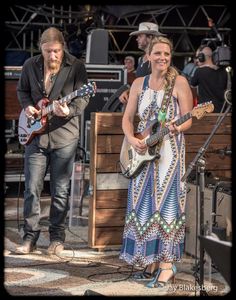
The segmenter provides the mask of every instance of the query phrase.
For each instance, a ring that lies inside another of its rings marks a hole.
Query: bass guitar
[[[159,120],[153,120],[149,126],[143,131],[138,133],[135,133],[135,137],[141,140],[144,140],[146,145],[148,146],[146,152],[143,154],[138,154],[133,147],[128,141],[125,136],[121,147],[120,160],[120,165],[122,173],[125,177],[129,178],[137,176],[140,172],[142,168],[145,163],[160,158],[160,154],[156,151],[156,147],[154,147],[162,138],[171,131],[166,127],[160,128]],[[192,110],[175,121],[175,124],[178,126],[185,122],[189,119],[194,116],[198,119],[202,118],[206,113],[211,113],[214,109],[214,105],[210,102],[205,102],[193,108]]]
[[[53,103],[49,104],[49,100],[46,98],[42,98],[39,102],[36,107],[39,111],[39,113],[31,118],[28,118],[25,113],[24,109],[20,112],[18,127],[18,138],[21,145],[26,145],[30,143],[35,135],[42,133],[45,129],[47,122],[47,115],[53,111]],[[89,82],[86,86],[85,84],[79,89],[74,91],[68,95],[58,100],[59,103],[62,104],[66,103],[69,104],[73,99],[77,97],[94,96],[96,91],[96,86],[95,82]]]

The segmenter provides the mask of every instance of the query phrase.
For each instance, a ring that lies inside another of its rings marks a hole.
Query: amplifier
[[[85,141],[85,127],[86,121],[90,120],[90,116],[91,112],[100,112],[111,96],[123,85],[127,83],[127,71],[124,67],[124,65],[104,65],[90,64],[86,64],[86,68],[88,76],[88,81],[96,81],[97,90],[95,96],[91,98],[89,103],[85,110],[83,115],[81,117],[81,146],[84,147]]]
[[[204,191],[204,228],[206,232],[209,231],[218,236],[218,238],[226,238],[226,240],[230,241],[232,237],[232,220],[231,211],[232,200],[231,195],[221,192],[217,193],[216,205],[217,209],[216,222],[217,222],[212,228],[212,222],[214,217],[213,213],[213,208],[214,198],[213,189],[205,188]],[[193,184],[188,184],[188,190],[185,209],[186,215],[186,223],[185,246],[185,253],[195,257],[196,235],[196,223],[198,219],[198,228],[197,235],[201,234],[200,233],[200,203],[196,204],[196,190],[197,186]],[[199,252],[200,244],[198,239],[198,244],[197,255],[199,258]],[[196,218],[196,213],[198,214],[198,218]],[[198,192],[200,197],[199,190]]]
[[[5,79],[14,79],[18,80],[20,77],[21,72],[22,68],[21,66],[5,66],[4,69],[4,75]]]
[[[86,63],[95,64],[108,64],[108,51],[109,37],[108,30],[102,29],[98,28],[100,29],[94,29],[89,33],[87,37],[86,56]]]
[[[5,80],[4,83],[5,95],[4,99],[5,103],[5,109],[4,114],[5,120],[18,120],[21,110],[22,109],[18,101],[17,96],[16,87],[17,89],[17,83],[20,77],[22,68],[21,66],[5,66],[4,69],[4,76]]]
[[[127,71],[124,67],[124,65],[104,65],[86,64],[86,68],[88,76],[88,81],[95,81],[97,86],[97,91],[95,97],[91,98],[89,103],[85,110],[84,119],[86,120],[90,120],[90,112],[97,112],[102,111],[103,107],[111,96],[123,85],[127,83]]]

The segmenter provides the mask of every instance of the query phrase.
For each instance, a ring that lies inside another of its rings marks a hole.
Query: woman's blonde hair
[[[163,43],[168,45],[170,49],[172,56],[173,48],[173,43],[168,38],[161,36],[157,37],[154,37],[150,42],[148,48],[148,54],[150,55],[151,52],[155,44],[159,43]],[[165,84],[169,84],[171,80],[179,74],[176,68],[172,66],[169,66],[167,70],[166,76],[166,80]]]

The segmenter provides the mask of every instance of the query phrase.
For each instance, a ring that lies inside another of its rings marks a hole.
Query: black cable
[[[20,196],[21,180],[21,175],[20,173],[20,177],[18,185],[17,200],[17,225],[18,231],[19,233],[21,228],[20,219],[20,215],[19,211],[20,207]]]
[[[125,84],[123,85],[117,89],[117,91],[113,94],[111,96],[103,107],[102,110],[102,112],[115,112],[124,105],[120,102],[119,97],[122,93],[130,88],[130,86],[129,84]]]
[[[69,232],[78,238],[82,241],[86,243],[88,242],[80,236],[78,235],[72,231],[71,230],[69,226],[68,225],[67,229]]]
[[[48,258],[58,258],[62,261],[58,262],[39,263],[35,264],[20,265],[12,265],[12,263],[10,267],[8,267],[7,264],[4,266],[10,269],[15,268],[22,268],[27,267],[25,268],[31,267],[35,267],[49,265],[59,264],[64,263],[68,264],[72,262],[73,261],[83,261],[86,259],[76,258],[75,255],[75,250],[70,246],[71,249],[68,249],[72,251],[73,255],[69,260],[68,257],[64,258],[64,257],[58,254],[54,253],[53,255],[49,255]],[[87,266],[86,264],[86,268],[91,267],[96,267],[100,266],[101,263],[95,263],[95,266],[93,261],[91,261]],[[38,255],[35,253],[30,253],[33,254]],[[63,244],[66,245],[68,244]]]
[[[21,187],[22,177],[23,171],[24,159],[24,155],[23,153],[22,160],[22,166],[20,170],[20,176],[18,184],[17,200],[17,225],[18,231],[19,233],[21,228],[20,219],[20,211],[19,213],[20,207],[20,193]]]
[[[53,262],[45,263],[35,264],[19,265],[21,266],[17,265],[12,265],[12,264],[9,266],[8,267],[6,263],[5,265],[5,268],[9,269],[22,268],[37,267],[51,265],[55,265],[64,263],[67,261],[62,261],[60,262]],[[69,260],[68,262],[70,262]]]
[[[125,169],[121,162],[120,161],[119,159],[116,163],[116,172],[119,173],[118,170],[118,165],[122,167],[125,172]],[[121,169],[121,171],[122,171],[122,170]],[[122,173],[123,175],[123,172]]]
[[[102,266],[106,266],[117,267],[117,272],[107,272],[91,274],[86,278],[94,282],[104,281],[103,280],[99,280],[89,279],[95,276],[102,276],[119,273],[120,274],[127,274],[127,272],[129,272],[128,276],[122,279],[114,280],[109,280],[109,282],[114,282],[126,280],[130,278],[133,272],[133,266],[126,265],[124,266],[100,262],[89,261],[84,267],[80,265],[79,269],[84,268],[84,269],[101,267]],[[7,266],[7,264],[5,264],[5,268],[11,269],[18,268],[41,267],[39,266],[55,265],[64,263],[68,264],[72,262],[73,261],[86,261],[86,259],[84,258],[77,258],[75,257],[73,248],[71,246],[73,253],[73,257],[70,259],[63,260],[63,257],[59,255],[55,254],[53,256],[49,256],[49,258],[56,257],[63,261],[61,261],[44,263],[31,264],[23,265],[13,265]],[[119,271],[119,269],[124,268],[131,267],[131,271],[127,270],[128,271]]]
[[[82,161],[80,162],[85,163],[86,159],[86,152],[85,148],[82,147],[78,144],[76,151],[75,161]],[[82,158],[79,152],[82,151]]]
[[[195,269],[193,274],[195,281],[195,287],[197,286],[197,282],[199,285],[198,270],[198,261],[197,257],[198,249],[198,217],[199,211],[198,206],[198,202],[197,200],[199,199],[198,194],[198,192],[199,176],[198,171],[196,166],[196,216],[195,223],[196,221],[195,236],[196,240],[195,241]],[[196,288],[195,290],[195,297],[196,295]]]
[[[90,279],[95,276],[100,276],[113,275],[118,273],[119,274],[127,274],[127,272],[129,272],[127,276],[121,279],[109,280],[104,280],[107,282],[118,282],[122,281],[127,280],[130,278],[133,273],[133,266],[131,266],[131,271],[128,271],[120,271],[118,270],[124,267],[130,267],[129,265],[123,266],[119,266],[112,264],[108,264],[106,263],[102,265],[104,266],[108,266],[117,267],[117,268],[116,272],[105,272],[92,274],[88,276],[88,279],[94,282],[98,282],[105,281],[102,279],[100,280]]]

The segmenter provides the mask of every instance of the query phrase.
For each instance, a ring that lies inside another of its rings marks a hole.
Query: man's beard
[[[56,73],[58,72],[60,68],[61,62],[57,60],[58,61],[50,61],[47,63],[48,67],[48,68],[52,73]]]

